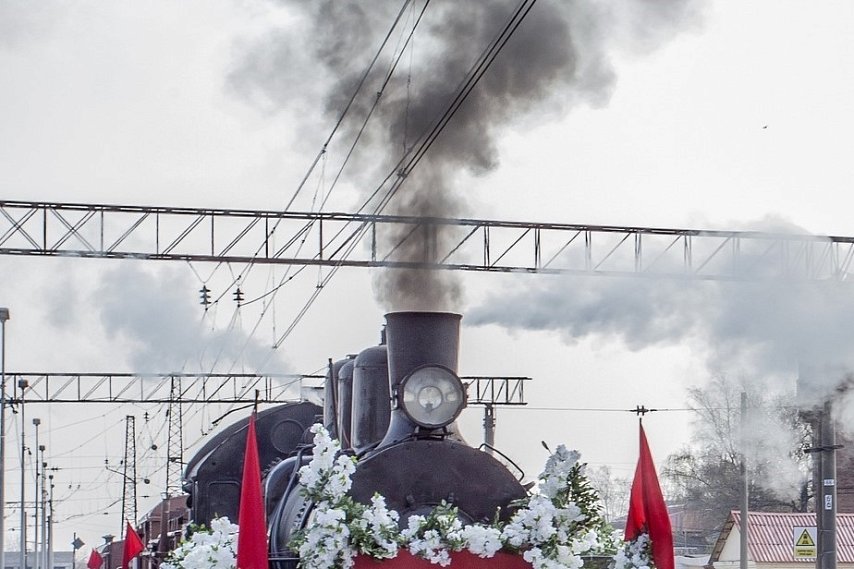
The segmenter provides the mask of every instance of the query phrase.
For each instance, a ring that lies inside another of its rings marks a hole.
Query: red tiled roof
[[[816,517],[814,513],[776,513],[750,512],[748,534],[749,558],[756,562],[791,562],[798,561],[814,564],[814,559],[794,559],[793,554],[793,528],[800,526],[816,526]],[[838,513],[837,518],[837,561],[841,563],[854,563],[854,514]],[[733,511],[723,529],[714,549],[710,562],[718,561],[720,554],[733,526],[741,528],[740,512]]]

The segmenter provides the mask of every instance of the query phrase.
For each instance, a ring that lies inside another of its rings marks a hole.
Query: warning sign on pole
[[[816,540],[817,542],[817,528],[814,526],[803,527],[805,526],[795,526],[793,529],[793,556],[795,559],[814,558],[817,556]]]

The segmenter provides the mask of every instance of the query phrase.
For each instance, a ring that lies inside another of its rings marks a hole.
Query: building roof
[[[816,515],[812,513],[781,513],[749,512],[748,543],[748,554],[750,559],[758,563],[802,562],[814,564],[814,560],[806,559],[795,559],[793,553],[793,528],[802,526],[807,527],[816,525]],[[837,561],[841,563],[854,563],[854,514],[837,513]],[[725,544],[734,528],[740,530],[741,525],[740,512],[732,511],[713,549],[709,562],[712,563],[719,560]]]

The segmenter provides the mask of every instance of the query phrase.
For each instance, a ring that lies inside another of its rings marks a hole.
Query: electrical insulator
[[[205,285],[199,290],[200,296],[200,304],[207,308],[211,304],[210,297],[209,293],[211,292]]]
[[[241,306],[242,302],[243,302],[244,298],[243,294],[240,288],[238,287],[233,294],[234,296],[234,301],[237,303],[238,307]]]

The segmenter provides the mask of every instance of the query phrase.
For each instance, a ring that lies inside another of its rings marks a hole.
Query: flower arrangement
[[[172,551],[160,567],[164,569],[236,569],[236,542],[238,526],[230,522],[227,517],[221,517],[212,520],[210,529],[200,526],[192,528],[193,532],[189,539],[183,541],[178,548]]]
[[[376,494],[369,505],[358,504],[347,495],[356,463],[355,458],[341,454],[339,445],[321,425],[314,425],[311,430],[314,435],[314,453],[311,462],[299,470],[300,481],[304,494],[315,502],[313,522],[295,537],[290,546],[299,553],[301,569],[351,568],[358,553],[383,560],[395,557],[401,548],[441,566],[451,565],[451,552],[467,551],[484,558],[491,558],[500,550],[519,553],[536,569],[576,569],[582,566],[582,555],[601,549],[605,540],[605,527],[599,511],[598,497],[584,474],[585,465],[579,462],[580,456],[561,445],[549,458],[544,471],[539,477],[539,492],[514,505],[517,509],[508,523],[476,524],[463,526],[454,506],[442,503],[426,516],[414,515],[407,520],[407,529],[399,530],[399,514],[387,509],[384,498]]]
[[[579,462],[580,456],[576,451],[569,451],[561,444],[549,458],[544,471],[540,476],[540,493],[529,497],[527,505],[516,512],[502,534],[508,545],[523,551],[523,557],[538,569],[578,568],[584,565],[580,555],[602,548],[600,536],[604,523],[599,513],[598,496],[583,473],[585,465]]]
[[[321,425],[317,424],[312,427],[315,445],[311,462],[300,469],[299,475],[304,494],[315,502],[313,522],[289,545],[300,554],[300,566],[307,569],[323,569],[331,567],[351,567],[356,554],[360,553],[381,559],[396,557],[399,545],[398,514],[387,509],[385,501],[380,495],[373,496],[370,507],[356,502],[347,494],[351,486],[351,476],[355,470],[355,458],[340,454],[340,446]]]
[[[651,541],[648,533],[644,532],[639,534],[636,538],[625,543],[623,548],[619,549],[614,557],[614,562],[613,569],[655,569],[651,553]]]
[[[459,519],[458,509],[442,501],[428,516],[416,515],[410,516],[408,520],[408,528],[400,532],[401,539],[412,555],[422,557],[433,563],[445,566],[451,564],[450,552],[466,550],[482,558],[491,557],[502,548],[501,531],[497,527],[477,525],[463,526]]]

